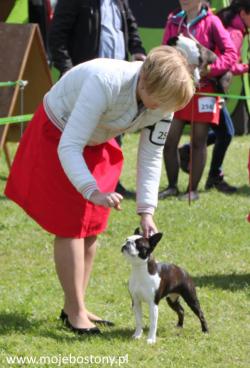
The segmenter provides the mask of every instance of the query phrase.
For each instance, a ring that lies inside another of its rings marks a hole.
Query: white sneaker
[[[191,191],[190,193],[188,192],[180,196],[179,197],[180,200],[189,200],[189,197],[191,201],[194,201],[199,199],[199,195],[197,191]]]

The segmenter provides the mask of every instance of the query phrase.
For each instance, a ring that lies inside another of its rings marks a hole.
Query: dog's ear
[[[142,235],[142,234],[139,227],[137,227],[134,232],[134,235]]]
[[[167,42],[166,44],[170,46],[176,46],[178,41],[178,36],[174,36],[176,37],[171,37]]]
[[[163,235],[163,233],[155,233],[155,234],[150,237],[149,236],[148,242],[149,240],[150,249],[150,253],[152,253],[158,243],[161,239]]]

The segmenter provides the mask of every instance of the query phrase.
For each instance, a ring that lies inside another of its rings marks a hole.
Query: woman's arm
[[[237,50],[236,49],[227,30],[224,27],[221,21],[217,16],[213,16],[213,19],[211,25],[211,32],[210,36],[218,50],[219,50],[220,54],[213,64],[209,65],[209,76],[212,77],[220,76],[229,70],[231,70],[232,65],[237,62],[238,58]]]
[[[146,213],[153,215],[158,202],[158,192],[161,173],[162,161],[162,153],[165,142],[172,118],[172,114],[169,114],[167,118],[150,127],[144,128],[141,132],[138,151],[137,168],[137,213],[142,214]]]
[[[95,190],[98,190],[97,184],[94,178],[91,174],[82,155],[84,148],[88,143],[94,131],[98,126],[101,116],[108,106],[108,101],[107,92],[97,75],[87,80],[82,87],[81,91],[72,111],[61,137],[58,148],[58,153],[60,161],[65,172],[71,182],[79,192],[83,194],[84,197],[88,199]]]
[[[238,55],[238,63],[232,65],[232,66],[231,70],[234,75],[241,75],[247,72],[249,72],[249,65],[241,62],[241,53],[244,39],[244,35],[243,34],[239,29],[235,29],[231,27],[227,29],[233,42],[236,48]]]

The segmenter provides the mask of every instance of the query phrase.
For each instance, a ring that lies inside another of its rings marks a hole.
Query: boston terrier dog
[[[150,325],[147,343],[152,344],[156,342],[156,337],[158,314],[158,305],[161,299],[165,297],[169,306],[177,313],[178,317],[177,327],[183,327],[184,317],[184,310],[179,301],[180,295],[200,320],[201,326],[203,332],[208,332],[207,324],[199,303],[193,281],[186,271],[173,264],[161,263],[156,262],[152,256],[152,252],[162,237],[162,233],[157,233],[147,238],[143,237],[140,233],[139,229],[135,229],[135,234],[127,238],[121,249],[122,253],[132,265],[132,273],[129,282],[129,289],[132,299],[132,303],[136,324],[136,329],[133,338],[137,339],[141,338],[143,332],[142,317],[142,307],[141,305],[143,301],[149,304]]]

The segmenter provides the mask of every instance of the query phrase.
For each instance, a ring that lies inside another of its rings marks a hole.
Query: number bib
[[[200,97],[198,100],[198,109],[199,113],[204,113],[211,112],[216,113],[217,104],[216,103],[216,98],[212,97]]]
[[[208,124],[213,123],[217,125],[219,124],[220,109],[219,104],[219,97],[211,96],[204,96],[195,94],[189,103],[181,110],[175,113],[174,117],[179,120],[183,120],[187,122],[191,122],[191,121],[199,123],[204,123]],[[216,92],[212,84],[208,84],[203,86],[196,91],[199,93],[212,93]]]
[[[149,138],[151,143],[158,145],[163,146],[165,143],[170,126],[170,121],[168,120],[161,120],[153,126],[148,128],[150,129],[150,133]]]

